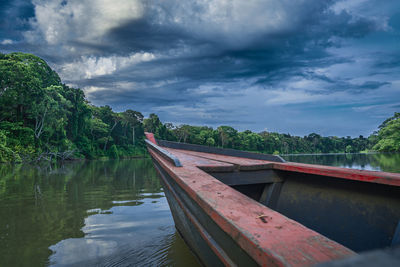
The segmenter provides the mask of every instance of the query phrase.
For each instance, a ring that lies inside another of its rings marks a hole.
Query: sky
[[[400,111],[400,0],[350,0],[346,1],[320,0],[83,0],[0,0],[0,53],[27,52],[44,58],[67,85],[82,89],[93,105],[108,105],[118,112],[130,109],[142,112],[146,116],[155,112],[163,122],[211,126],[228,125],[242,131],[247,129],[257,132],[264,130],[303,136],[314,132],[326,136],[368,136],[387,118]]]

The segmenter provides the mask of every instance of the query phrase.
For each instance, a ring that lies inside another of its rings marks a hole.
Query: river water
[[[0,266],[165,266],[198,266],[197,261],[176,231],[166,198],[150,159],[136,159],[132,160],[77,162],[66,163],[56,166],[0,165]]]
[[[356,169],[365,170],[379,171],[392,172],[400,173],[400,153],[350,153],[346,154],[318,154],[296,155],[292,155],[282,156],[285,160],[295,162],[333,166]]]
[[[172,266],[199,266],[198,262],[176,231],[170,211],[160,183],[150,159],[134,159],[115,161],[68,162],[57,166],[5,165],[0,165],[0,266]],[[309,163],[373,170],[381,170],[400,173],[400,154],[347,154],[345,155],[327,155],[283,156],[286,160]]]

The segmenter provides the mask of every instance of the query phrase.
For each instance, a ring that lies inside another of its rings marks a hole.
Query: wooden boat
[[[207,266],[310,266],[356,255],[361,252],[400,245],[400,174],[358,170],[325,166],[294,163],[286,162],[278,156],[269,155],[158,140],[150,133],[146,133],[148,150],[158,172],[178,231],[203,264]]]

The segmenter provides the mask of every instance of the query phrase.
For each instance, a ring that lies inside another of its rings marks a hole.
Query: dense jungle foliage
[[[85,98],[84,92],[80,89],[71,88],[62,83],[58,75],[42,59],[30,54],[13,53],[5,55],[0,53],[0,161],[13,161],[60,158],[92,158],[106,157],[117,158],[123,156],[143,155],[144,151],[143,136],[143,114],[132,110],[119,113],[113,112],[109,106],[97,107],[90,104]]]
[[[123,112],[115,112],[108,106],[98,107],[90,104],[81,89],[72,88],[62,83],[58,74],[49,67],[45,61],[31,54],[20,53],[0,54],[0,162],[13,162],[81,158],[93,159],[105,157],[110,158],[131,157],[145,154],[144,131],[154,132],[157,138],[203,145],[215,146],[267,153],[285,154],[292,153],[307,153],[358,152],[367,150],[388,151],[400,151],[400,112],[384,121],[379,131],[366,138],[361,135],[357,138],[345,137],[323,137],[315,133],[302,137],[270,132],[255,133],[248,130],[240,132],[230,126],[221,126],[216,129],[210,127],[183,125],[176,126],[169,123],[163,124],[156,114],[150,114],[149,118],[145,118],[140,112],[129,109]]]

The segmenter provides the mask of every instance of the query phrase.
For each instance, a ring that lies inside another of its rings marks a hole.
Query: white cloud
[[[0,44],[5,45],[9,45],[14,43],[14,41],[10,39],[5,39],[1,42],[0,43]]]
[[[352,109],[357,112],[363,112],[368,111],[374,109],[387,108],[387,105],[385,104],[383,105],[366,105],[358,107],[353,107]]]
[[[189,114],[194,117],[203,119],[209,119],[213,117],[213,115],[208,111],[206,107],[202,106],[187,106],[182,104],[179,104],[175,105],[163,106],[155,107],[154,109],[157,113],[162,114],[168,113],[169,116],[173,118],[178,118],[184,114]]]
[[[379,1],[375,2],[370,0],[341,0],[333,4],[330,8],[335,14],[339,14],[345,12],[351,14],[354,18],[358,18],[362,17],[375,22],[375,26],[376,26],[381,30],[385,30],[385,31],[389,29],[388,24],[389,16],[387,16],[389,10],[381,11],[391,7],[391,5],[384,1]]]
[[[269,0],[270,1],[260,0],[247,1],[239,0],[191,0],[186,1],[171,1],[165,2],[164,8],[156,8],[161,15],[166,10],[173,15],[165,14],[158,17],[160,24],[169,23],[182,28],[193,35],[203,39],[209,39],[215,42],[221,42],[225,45],[238,46],[243,46],[262,36],[280,34],[297,29],[304,21],[309,19],[309,13],[314,12],[316,8],[322,10],[324,5],[316,0],[309,1]],[[161,2],[158,3],[162,6]]]
[[[269,120],[274,120],[281,129],[287,129],[288,122],[282,118],[291,115],[300,128],[299,114],[307,116],[317,109],[314,119],[320,115],[320,110],[331,108],[366,112],[385,108],[374,104],[394,101],[399,85],[392,81],[398,78],[398,69],[376,68],[380,54],[398,51],[391,42],[365,40],[344,37],[340,34],[329,38],[332,44],[341,44],[330,48],[322,47],[316,48],[320,33],[329,35],[337,27],[351,20],[350,34],[358,30],[357,21],[361,18],[360,22],[374,20],[384,29],[390,12],[379,11],[385,3],[374,6],[378,1],[356,0],[341,1],[299,0],[170,0],[166,1],[160,0],[33,0],[35,7],[35,19],[31,21],[33,30],[25,35],[36,46],[42,39],[41,54],[56,57],[55,62],[64,62],[55,67],[64,81],[83,88],[90,100],[102,104],[125,103],[138,103],[137,109],[143,111],[154,111],[180,122],[215,121],[219,124],[226,120],[228,124],[241,123],[256,126],[255,120],[263,121],[268,128],[272,128]],[[363,83],[370,82],[391,83],[374,90],[361,90]],[[300,49],[303,41],[310,41],[313,45],[307,45],[304,53],[293,52],[298,40]],[[248,78],[241,80],[232,78],[240,71],[244,75],[253,75],[254,81]],[[158,92],[156,99],[149,97],[149,90]],[[262,57],[248,57],[245,50],[256,56],[258,51]],[[289,71],[280,75],[283,62]],[[209,80],[204,79],[202,69],[206,69]],[[266,88],[255,82],[259,79],[266,83]],[[152,65],[139,63],[157,59]],[[256,41],[262,41],[264,45],[252,46]],[[123,30],[110,33],[114,29],[123,26]],[[173,93],[179,97],[171,101]],[[141,105],[140,97],[147,100]],[[93,78],[113,74],[105,78]],[[279,82],[274,77],[283,77]],[[133,20],[141,21],[134,25]],[[143,53],[147,50],[154,53]]]
[[[338,14],[344,11],[348,12],[349,13],[355,12],[356,10],[360,8],[360,6],[368,2],[368,0],[340,0],[342,1],[338,1],[330,8],[337,14]]]
[[[156,57],[154,54],[145,52],[146,53],[134,53],[130,55],[125,57],[119,56],[101,57],[89,56],[82,56],[80,60],[65,64],[61,66],[60,70],[60,74],[62,78],[68,80],[89,79],[97,76],[108,75],[125,68],[143,62],[147,62],[155,59]]]
[[[137,84],[133,82],[120,82],[110,85],[110,87],[92,86],[87,86],[82,89],[85,93],[86,97],[90,100],[91,100],[92,96],[97,93],[103,91],[108,91],[112,90],[116,94],[125,91],[134,91],[137,86]],[[107,100],[111,100],[114,96],[110,96]]]
[[[205,39],[231,46],[243,46],[262,36],[293,31],[309,19],[309,12],[322,12],[325,5],[318,0],[303,1],[277,0],[255,0],[251,1],[235,0],[189,0],[183,1],[179,0],[163,1],[157,0],[153,1],[137,0],[50,0],[46,1],[34,0],[35,10],[35,18],[32,22],[34,30],[25,34],[29,41],[40,40],[39,33],[50,45],[63,44],[69,41],[93,42],[101,40],[109,31],[130,21],[147,16],[156,24],[177,27],[200,39]]]
[[[143,14],[143,6],[139,0],[71,0],[67,1],[57,0],[50,0],[46,1],[34,0],[35,10],[35,19],[32,23],[34,27],[35,31],[27,32],[26,37],[31,41],[35,40],[38,33],[43,35],[48,44],[54,45],[68,41],[95,41],[100,39],[111,29],[131,20],[140,18]]]
[[[94,101],[96,105],[103,105],[108,103],[98,102],[96,100],[96,94],[101,92],[104,91],[110,91],[114,92],[105,100],[108,101],[119,100],[119,94],[121,93],[128,92],[132,92],[141,88],[141,84],[134,82],[123,81],[119,81],[109,85],[108,87],[100,86],[86,86],[82,88],[85,93],[86,97],[91,101],[95,100]]]
[[[270,105],[280,105],[295,104],[311,102],[315,102],[325,98],[327,97],[325,95],[317,94],[312,94],[304,90],[296,89],[291,89],[289,90],[275,90],[268,92],[270,93],[270,97],[266,100],[266,103]]]
[[[103,91],[107,90],[109,88],[104,87],[94,86],[87,86],[83,88],[83,90],[85,93],[86,97],[90,100],[90,96],[94,93],[96,92]]]

